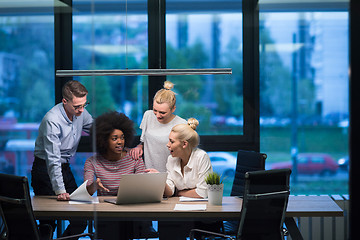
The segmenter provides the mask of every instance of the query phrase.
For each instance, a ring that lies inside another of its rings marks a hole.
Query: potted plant
[[[208,189],[208,201],[210,204],[217,205],[222,205],[223,189],[224,185],[223,184],[223,178],[221,181],[221,177],[218,173],[214,172],[210,172],[205,178],[205,182],[207,183]]]

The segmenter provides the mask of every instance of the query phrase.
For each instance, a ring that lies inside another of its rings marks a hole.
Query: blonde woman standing
[[[152,168],[162,172],[166,172],[166,164],[169,152],[166,146],[169,134],[173,126],[183,123],[186,123],[186,120],[174,114],[176,107],[176,97],[174,92],[172,91],[174,84],[169,81],[164,81],[164,88],[159,90],[155,95],[153,101],[153,109],[145,112],[140,127],[142,133],[140,139],[140,143],[134,148],[130,150],[130,154],[136,159],[139,159],[143,154],[146,168]]]

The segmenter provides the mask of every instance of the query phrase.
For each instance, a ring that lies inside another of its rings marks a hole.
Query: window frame
[[[243,96],[244,122],[242,135],[200,135],[201,140],[200,147],[206,151],[236,151],[240,149],[247,150],[260,151],[259,100],[259,17],[258,0],[242,0],[243,24]],[[147,0],[148,28],[148,69],[166,69],[166,39],[165,30],[166,0]],[[55,11],[55,70],[72,69],[72,11]],[[167,77],[164,76],[148,76],[149,85],[148,92],[148,107],[152,108],[152,99],[158,89],[162,88],[163,83]],[[62,99],[61,92],[62,86],[72,77],[55,77],[55,103],[59,103]],[[89,136],[83,136],[79,144],[78,152],[92,152],[92,147],[91,140]],[[73,0],[61,0],[71,8],[73,5]],[[234,3],[239,4],[239,1],[229,1]],[[139,135],[135,141],[139,139]]]

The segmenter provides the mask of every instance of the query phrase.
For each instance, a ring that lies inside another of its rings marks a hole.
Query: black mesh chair
[[[265,170],[265,162],[267,155],[263,153],[259,153],[254,151],[239,150],[237,156],[237,162],[234,180],[230,196],[237,196],[242,197],[244,193],[245,185],[245,173],[248,172],[261,170]],[[223,233],[227,234],[232,235],[236,234],[239,226],[239,221],[225,221],[223,224]]]
[[[27,177],[4,174],[0,173],[0,213],[1,221],[3,224],[1,239],[17,240],[20,239],[34,240],[43,239],[52,239],[53,230],[51,226],[46,224],[44,225],[38,225],[34,216],[29,190],[29,185]],[[58,238],[59,239],[76,239],[87,236],[92,239],[92,234],[88,233],[81,234]]]
[[[289,190],[289,182],[291,171],[290,169],[280,169],[276,170],[267,170],[251,172],[247,172],[245,175],[245,189],[240,217],[240,222],[236,236],[227,234],[216,233],[199,229],[192,229],[190,232],[190,239],[194,239],[194,233],[199,232],[224,238],[245,240],[249,239],[264,240],[269,240],[284,239],[283,225],[290,191]]]
[[[6,239],[7,234],[6,229],[6,228],[3,215],[1,208],[0,209],[0,238],[1,240]]]
[[[232,188],[230,195],[233,196],[237,196],[242,197],[244,193],[245,183],[245,173],[250,171],[265,170],[265,162],[267,155],[263,153],[259,153],[254,151],[239,150],[237,154],[237,161],[233,183]],[[230,235],[235,235],[237,232],[239,224],[239,221],[218,221],[210,223],[197,223],[194,228],[199,228],[207,230],[218,231]],[[201,233],[198,233],[195,235],[196,239],[201,239],[202,235]]]
[[[239,150],[237,154],[237,163],[236,168],[235,175],[231,192],[230,196],[243,196],[244,192],[245,184],[245,173],[248,172],[256,171],[261,170],[265,170],[265,161],[267,157],[267,155],[263,153],[259,153],[254,151],[251,151]]]

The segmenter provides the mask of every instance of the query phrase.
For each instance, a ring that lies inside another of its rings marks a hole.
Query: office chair
[[[130,231],[130,239],[151,239],[155,238],[158,239],[159,237],[159,233],[154,229],[151,221],[134,221],[132,225],[132,229]]]
[[[264,153],[260,153],[253,151],[239,150],[237,156],[237,163],[236,168],[235,175],[232,188],[230,195],[233,196],[237,196],[242,197],[244,193],[245,185],[245,173],[252,171],[265,170],[265,161],[268,156]],[[224,221],[223,226],[223,233],[230,235],[236,234],[239,226],[239,221]]]
[[[237,161],[233,183],[232,188],[230,195],[233,196],[237,196],[242,197],[244,193],[245,183],[245,173],[250,171],[265,170],[265,162],[267,155],[263,153],[259,153],[254,151],[238,150],[237,157]],[[239,225],[239,221],[232,220],[234,221],[218,221],[206,224],[197,224],[194,228],[199,228],[207,230],[218,231],[228,235],[236,235]],[[196,233],[196,238],[199,239],[202,237],[202,233]]]
[[[1,208],[0,209],[0,238],[1,240],[6,239],[7,234],[6,229],[5,223],[3,219],[4,219],[3,216],[3,214]]]
[[[251,151],[239,150],[237,154],[237,161],[235,175],[231,192],[230,196],[243,196],[244,192],[245,184],[245,176],[246,172],[256,171],[261,170],[265,170],[265,161],[267,157],[267,155],[263,153],[259,153],[254,151]]]
[[[240,217],[240,224],[235,238],[233,235],[216,233],[199,229],[192,229],[190,232],[190,239],[194,239],[194,234],[197,232],[225,238],[247,240],[247,239],[268,240],[284,239],[283,226],[288,199],[290,193],[289,188],[290,169],[279,169],[275,170],[268,170],[249,172],[245,173],[245,189]]]
[[[38,225],[34,216],[29,190],[29,185],[27,177],[23,176],[18,176],[0,173],[0,213],[1,221],[3,224],[2,239],[14,240],[21,239],[31,239],[37,240],[48,239],[52,239],[53,230],[51,226],[46,224],[42,225]],[[75,239],[87,236],[92,239],[92,234],[88,233],[80,234],[58,238],[59,239]]]

